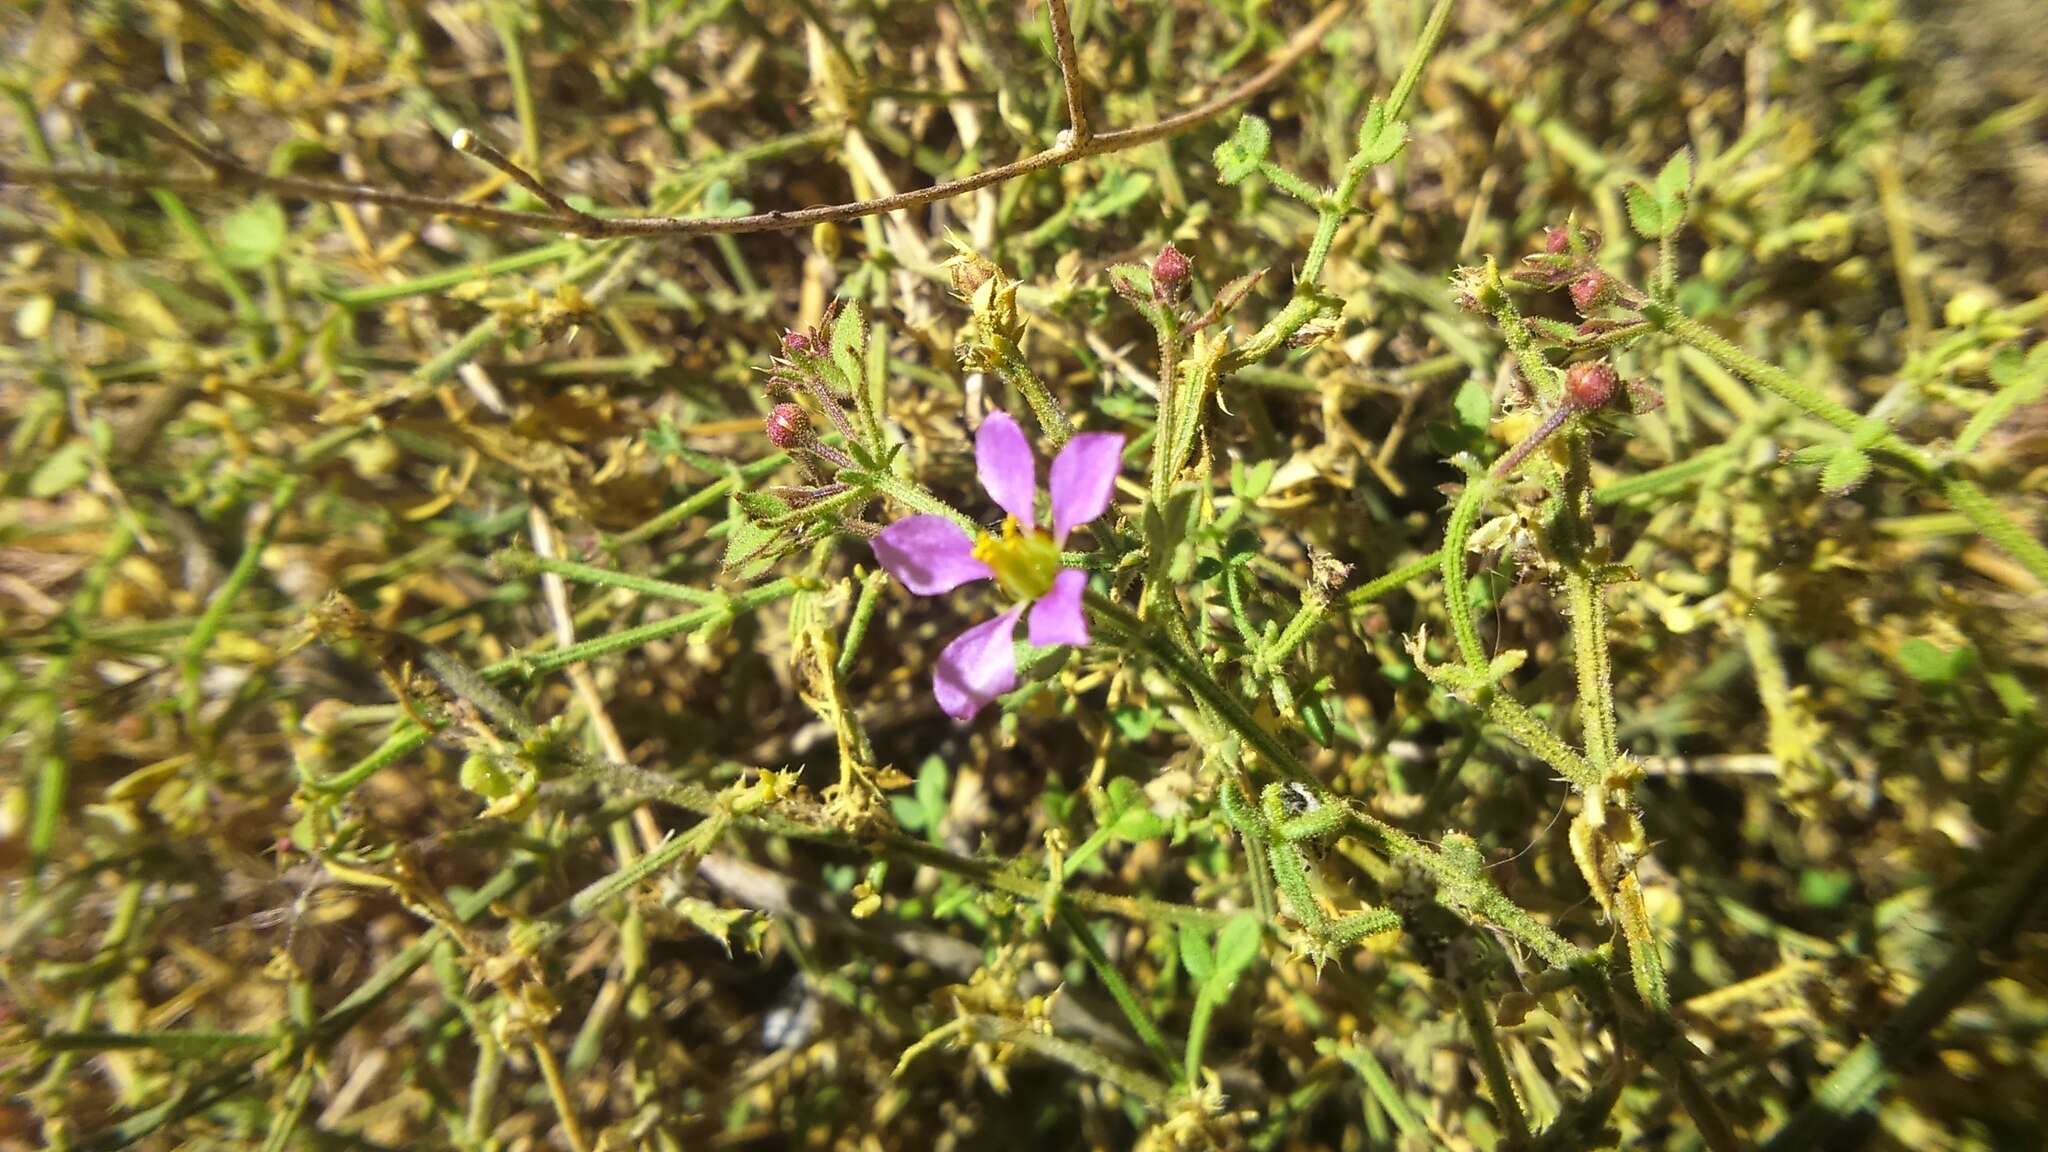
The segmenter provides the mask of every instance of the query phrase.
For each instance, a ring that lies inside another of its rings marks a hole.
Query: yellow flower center
[[[1006,518],[1000,537],[984,533],[975,542],[973,556],[989,567],[999,588],[1014,600],[1033,600],[1049,592],[1061,567],[1059,550],[1052,538],[1021,527],[1014,518]]]

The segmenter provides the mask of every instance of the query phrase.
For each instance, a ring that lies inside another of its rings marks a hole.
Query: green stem
[[[580,583],[628,590],[661,599],[689,604],[700,607],[723,603],[723,594],[606,568],[520,551],[500,553],[496,560],[497,566],[509,572],[519,574],[551,574]]]
[[[1650,300],[1641,307],[1645,317],[1686,346],[1695,349],[1728,370],[1781,397],[1806,412],[1852,435],[1862,427],[1864,418],[1792,374],[1753,355],[1668,304]],[[2017,560],[2036,580],[2048,586],[2048,550],[2010,518],[1972,481],[1941,471],[1924,450],[1903,440],[1896,433],[1888,432],[1871,445],[1874,452],[1910,476],[1933,487],[1975,525],[1980,534]]]
[[[1401,1097],[1385,1068],[1371,1051],[1358,1043],[1340,1043],[1319,1039],[1317,1046],[1319,1052],[1335,1056],[1353,1069],[1364,1083],[1368,1091],[1405,1138],[1419,1145],[1431,1145],[1435,1143],[1429,1130]]]
[[[254,299],[240,282],[233,269],[228,266],[203,226],[176,195],[168,190],[152,189],[151,194],[164,214],[185,241],[193,247],[203,264],[213,275],[229,298],[237,321],[246,326],[255,324],[259,318],[259,309]]]
[[[1467,543],[1491,488],[1490,478],[1473,477],[1461,493],[1449,520],[1443,545],[1437,556],[1442,571],[1445,608],[1461,659],[1469,669],[1484,670],[1488,663],[1483,645],[1480,640],[1471,604],[1466,568]]]
[[[1128,1067],[1104,1056],[1097,1048],[1038,1031],[1020,1022],[993,1016],[963,1017],[968,1034],[978,1033],[1054,1061],[1115,1086],[1125,1094],[1161,1113],[1169,1109],[1173,1090],[1170,1083]]]
[[[1502,1054],[1489,1010],[1475,984],[1464,987],[1459,996],[1459,1004],[1498,1116],[1507,1133],[1510,1147],[1525,1146],[1531,1137],[1519,1097]]]
[[[1941,492],[1951,505],[1974,525],[1980,534],[2014,558],[2043,586],[2048,586],[2048,548],[2030,535],[2004,513],[1980,487],[1961,476],[1949,474],[1941,482]]]
[[[948,505],[917,484],[906,481],[890,473],[881,471],[868,472],[862,471],[857,479],[879,493],[919,513],[943,516],[960,526],[971,540],[981,535],[981,527],[969,517]],[[852,479],[852,474],[842,474]]]
[[[1403,114],[1410,99],[1419,86],[1423,71],[1439,47],[1454,6],[1454,0],[1437,0],[1427,18],[1402,72],[1391,89],[1387,102],[1387,116],[1389,120],[1399,119]]]
[[[195,727],[200,701],[200,681],[206,654],[237,598],[258,572],[262,555],[271,542],[296,492],[300,478],[293,473],[284,478],[274,490],[268,510],[245,544],[244,550],[199,619],[183,649],[180,661],[182,685],[182,708],[189,726]]]
[[[1442,554],[1440,550],[1414,559],[1346,594],[1346,607],[1354,610],[1363,607],[1441,567]]]
[[[1124,1014],[1136,1034],[1164,1071],[1171,1077],[1177,1069],[1169,1048],[1155,1021],[1095,938],[1086,920],[1071,906],[1062,902],[1057,910],[1062,923],[1079,946],[1084,957]]]

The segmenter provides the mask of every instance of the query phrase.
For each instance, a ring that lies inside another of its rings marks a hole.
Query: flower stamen
[[[1005,519],[1000,537],[987,533],[979,534],[973,548],[973,556],[992,571],[998,587],[1015,601],[1035,600],[1049,592],[1060,570],[1060,552],[1052,538],[1022,527],[1013,516]]]

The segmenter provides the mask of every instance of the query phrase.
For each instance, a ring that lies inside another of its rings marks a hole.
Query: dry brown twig
[[[1069,148],[1085,144],[1093,135],[1087,115],[1085,85],[1079,71],[1078,53],[1065,0],[1048,0],[1048,16],[1053,34],[1057,62],[1061,76],[1070,126],[1067,137],[1062,143]]]
[[[789,230],[915,208],[1087,158],[1134,148],[1184,132],[1256,96],[1277,82],[1305,56],[1350,6],[1350,0],[1333,2],[1302,28],[1253,76],[1196,106],[1149,124],[1097,134],[1090,127],[1076,48],[1064,0],[1049,0],[1048,6],[1070,125],[1051,147],[1009,163],[916,190],[845,203],[717,218],[662,216],[597,216],[576,209],[471,131],[457,131],[451,145],[492,165],[550,206],[546,212],[512,210],[465,203],[443,197],[333,181],[270,174],[253,169],[229,155],[185,140],[180,143],[211,171],[209,176],[173,176],[72,167],[0,164],[0,185],[169,191],[205,195],[239,188],[307,201],[365,204],[480,223],[596,238],[680,238]]]

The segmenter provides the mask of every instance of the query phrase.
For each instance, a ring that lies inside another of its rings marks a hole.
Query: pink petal
[[[967,582],[990,578],[993,574],[987,565],[973,556],[973,544],[965,532],[948,517],[930,514],[912,516],[891,524],[872,539],[872,549],[883,568],[915,594],[925,596],[947,592]]]
[[[985,705],[1015,687],[1017,677],[1013,644],[1015,627],[1026,606],[1018,605],[998,616],[965,631],[948,644],[938,660],[934,676],[934,693],[943,711],[962,724],[972,719]]]
[[[978,429],[976,442],[978,477],[991,498],[1022,526],[1030,527],[1035,524],[1036,473],[1034,457],[1028,439],[1013,417],[999,410],[991,413]]]
[[[1085,433],[1072,438],[1059,453],[1052,466],[1050,484],[1054,537],[1062,546],[1070,529],[1095,520],[1108,508],[1121,462],[1124,436],[1113,433]]]
[[[1057,645],[1087,646],[1091,639],[1082,606],[1082,598],[1087,582],[1087,574],[1079,569],[1067,568],[1058,573],[1051,589],[1031,606],[1028,622],[1028,639],[1033,646],[1042,647]]]

